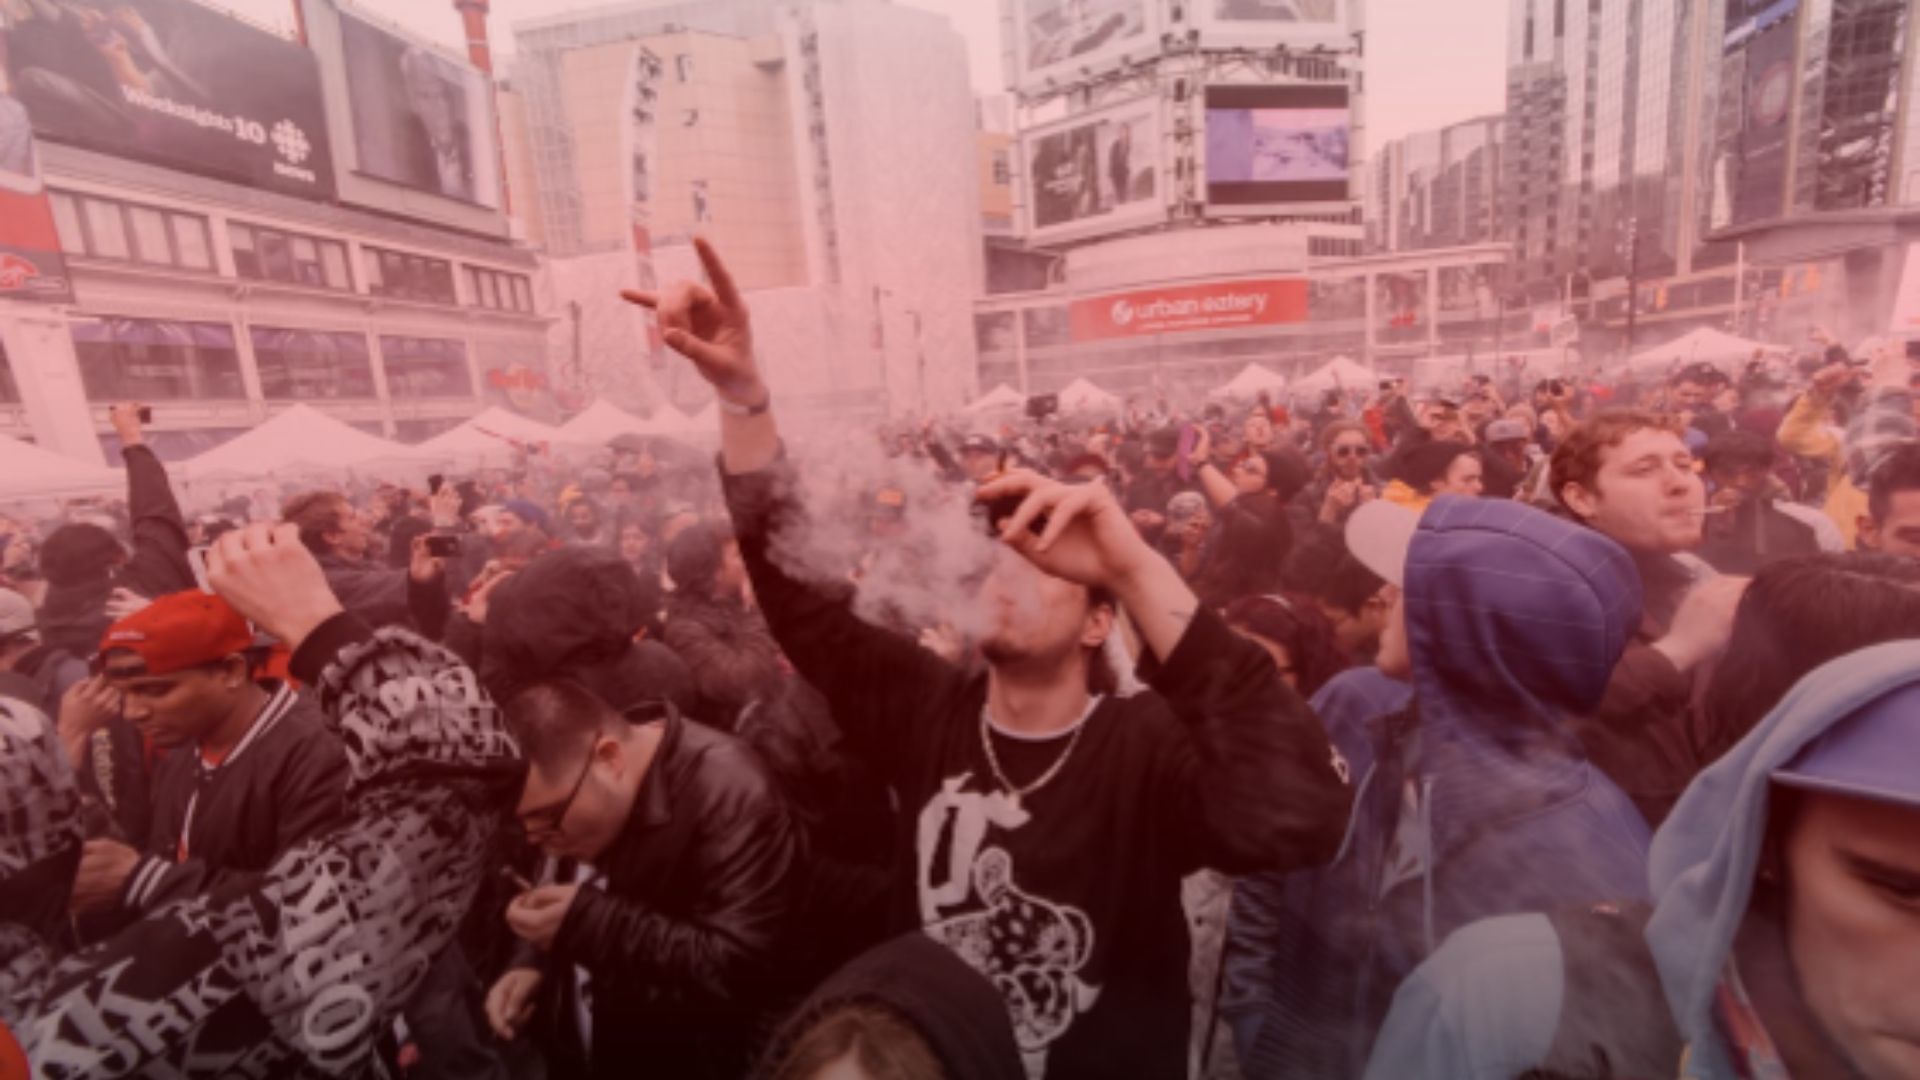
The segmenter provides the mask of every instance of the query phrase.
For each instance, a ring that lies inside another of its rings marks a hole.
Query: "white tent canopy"
[[[126,488],[123,470],[88,464],[7,436],[0,436],[0,498],[21,499],[85,493]]]
[[[1120,398],[1100,388],[1084,378],[1077,378],[1067,385],[1059,394],[1060,409],[1067,412],[1091,412],[1118,409],[1122,403]]]
[[[296,404],[231,440],[184,462],[179,470],[187,479],[200,480],[216,476],[264,476],[301,469],[339,469],[387,463],[418,463],[424,459],[417,448],[407,447],[368,433],[303,404]]]
[[[1001,383],[965,407],[963,411],[972,414],[1011,411],[1017,411],[1025,406],[1026,397],[1006,384]]]
[[[1707,363],[1724,368],[1752,359],[1756,352],[1776,353],[1785,351],[1782,347],[1739,337],[1710,328],[1701,328],[1690,332],[1675,341],[1637,353],[1630,359],[1630,369],[1637,374],[1663,374],[1694,363]]]
[[[579,444],[601,444],[623,434],[662,435],[674,433],[685,418],[669,406],[663,406],[652,419],[642,420],[602,399],[596,399],[588,407],[561,426],[553,436],[557,441]]]
[[[1296,394],[1322,394],[1330,390],[1352,391],[1373,388],[1378,380],[1373,370],[1345,356],[1340,356],[1294,382],[1293,387]]]
[[[1211,396],[1235,398],[1254,398],[1264,391],[1277,396],[1286,389],[1287,381],[1284,377],[1257,363],[1250,363],[1227,383],[1211,392]]]
[[[525,444],[554,441],[558,435],[557,429],[495,406],[426,441],[415,448],[418,454],[459,458],[505,456],[512,452],[516,443]]]

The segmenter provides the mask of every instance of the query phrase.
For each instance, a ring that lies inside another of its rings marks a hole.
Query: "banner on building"
[[[332,198],[334,178],[316,58],[305,48],[187,0],[117,0],[113,5],[64,2],[15,5],[3,46],[11,92],[26,109],[39,136],[176,169],[311,198]]]
[[[1236,281],[1110,294],[1073,301],[1069,309],[1072,341],[1086,342],[1151,335],[1281,325],[1306,321],[1308,309],[1308,283],[1302,278]]]
[[[1722,70],[1723,91],[1733,95],[1737,108],[1724,110],[1735,126],[1721,141],[1721,154],[1715,172],[1715,227],[1739,225],[1776,218],[1783,215],[1788,184],[1787,165],[1796,72],[1800,0],[1730,0]]]
[[[1271,49],[1276,45],[1298,48],[1351,45],[1346,8],[1348,0],[1187,0],[1188,16],[1200,31],[1203,45],[1246,45]]]
[[[1080,238],[1163,221],[1166,215],[1161,164],[1159,98],[1149,96],[1039,128],[1023,138],[1024,156],[1028,172],[1033,240],[1039,243]]]
[[[1012,16],[1016,80],[1021,87],[1036,88],[1051,78],[1061,83],[1081,80],[1083,71],[1092,72],[1111,66],[1132,49],[1144,54],[1158,50],[1162,4],[1148,0],[1014,0]]]
[[[30,117],[24,104],[14,95],[4,67],[0,67],[0,296],[67,303],[74,299],[52,211],[42,183]]]
[[[499,162],[491,90],[486,75],[477,69],[342,11],[339,18],[342,53],[352,117],[357,171],[367,175],[435,195],[492,208],[500,206]]]

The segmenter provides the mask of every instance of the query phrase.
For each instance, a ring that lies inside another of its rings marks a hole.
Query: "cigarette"
[[[530,881],[510,867],[502,866],[500,870],[501,875],[506,878],[519,889],[524,892],[532,890],[534,886]]]
[[[1695,516],[1703,516],[1723,514],[1731,512],[1732,508],[1728,507],[1711,507],[1698,510],[1688,511]]]

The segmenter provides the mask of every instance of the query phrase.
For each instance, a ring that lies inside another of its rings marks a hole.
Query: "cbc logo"
[[[1110,311],[1110,319],[1117,326],[1127,326],[1133,321],[1135,312],[1130,302],[1124,299],[1114,301]]]

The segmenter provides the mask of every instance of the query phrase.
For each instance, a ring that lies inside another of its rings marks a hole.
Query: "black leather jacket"
[[[758,759],[737,739],[672,714],[665,735],[623,833],[595,864],[605,876],[605,889],[581,888],[545,961],[549,1061],[579,1060],[572,1019],[575,965],[586,968],[591,980],[592,1045],[586,1072],[593,1077],[629,1077],[638,1066],[653,1075],[693,1079],[741,1076],[769,1025],[803,988],[785,985],[792,918],[804,880],[804,842],[793,818]],[[522,951],[517,966],[540,965],[538,953]]]

